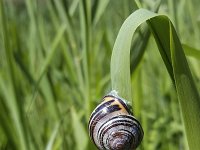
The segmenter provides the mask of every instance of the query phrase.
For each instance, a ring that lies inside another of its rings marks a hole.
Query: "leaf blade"
[[[198,143],[200,140],[199,134],[200,135],[200,98],[187,62],[183,49],[173,26],[171,22],[167,17],[163,15],[159,15],[149,11],[143,9],[139,9],[132,14],[126,19],[121,28],[119,32],[116,40],[114,46],[111,59],[111,75],[112,89],[117,90],[120,96],[127,99],[131,101],[131,97],[130,60],[130,49],[132,37],[136,30],[142,23],[147,21],[151,29],[164,62],[169,73],[176,87],[178,99],[180,104],[183,121],[185,126],[185,130],[187,137],[188,142],[190,149],[194,150],[198,150]],[[194,110],[190,111],[191,107]],[[187,100],[191,98],[190,102]]]

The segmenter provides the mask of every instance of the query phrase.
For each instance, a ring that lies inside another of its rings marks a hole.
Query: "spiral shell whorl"
[[[136,148],[140,143],[143,137],[143,131],[141,127],[139,122],[132,116],[132,113],[127,103],[121,98],[117,95],[117,93],[112,91],[112,92],[107,95],[103,98],[103,102],[97,106],[93,112],[92,112],[89,123],[89,130],[91,139],[93,140],[97,147],[101,150],[132,150]]]

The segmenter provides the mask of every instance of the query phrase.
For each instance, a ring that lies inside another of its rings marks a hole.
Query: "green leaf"
[[[138,9],[140,10],[136,11],[126,19],[121,28],[119,32],[113,48],[113,50],[111,58],[111,76],[112,88],[118,91],[121,96],[127,99],[131,100],[131,90],[130,71],[130,50],[132,37],[138,26],[140,25],[148,19],[153,17],[157,15],[156,14],[151,12],[149,13],[146,12],[150,12],[143,9]]]
[[[56,137],[58,133],[60,125],[60,123],[57,123],[56,126],[55,126],[50,138],[50,139],[46,147],[46,150],[52,150],[53,148],[54,143],[56,139]]]
[[[179,99],[180,105],[182,112],[182,117],[184,122],[188,143],[191,150],[195,150],[199,149],[199,145],[200,137],[199,139],[200,131],[200,100],[198,92],[193,79],[188,65],[180,42],[178,37],[172,24],[170,22],[170,46],[172,57],[172,62],[174,73],[175,82],[177,93]]]
[[[57,31],[57,35],[56,35],[52,44],[50,47],[50,52],[49,52],[44,60],[44,61],[40,69],[40,72],[38,78],[37,76],[37,80],[35,84],[35,87],[31,101],[31,104],[30,102],[28,110],[29,112],[31,108],[33,103],[34,103],[36,95],[40,85],[40,83],[46,72],[54,56],[57,51],[57,47],[63,37],[66,30],[66,26],[65,25],[61,25],[60,29]]]
[[[182,47],[176,32],[171,22],[167,16],[157,14],[144,9],[139,9],[133,13],[126,19],[121,28],[119,32],[116,40],[114,46],[111,59],[111,75],[112,89],[117,90],[119,95],[131,101],[131,89],[130,66],[130,54],[131,42],[133,35],[138,27],[143,23],[147,22],[153,34],[162,57],[171,78],[174,82],[176,89],[181,111],[188,143],[191,150],[199,150],[200,132],[200,99],[199,94],[195,85]]]
[[[97,5],[93,6],[94,9],[92,10],[96,11],[94,13],[95,17],[94,15],[94,21],[93,21],[95,25],[96,25],[98,21],[104,12],[106,7],[107,7],[107,6],[109,2],[109,0],[103,0],[99,1],[95,1],[96,3],[95,4]]]
[[[194,58],[198,60],[200,60],[200,50],[197,49],[185,44],[182,44],[182,46],[184,50],[186,56],[189,56]]]
[[[76,143],[76,149],[79,150],[85,150],[88,142],[88,136],[84,127],[82,123],[81,124],[80,116],[82,115],[80,115],[76,112],[74,108],[72,108],[71,111],[72,121],[74,136]]]
[[[61,25],[58,31],[57,30],[57,35],[55,37],[54,41],[53,41],[51,46],[50,47],[49,53],[48,54],[44,61],[44,62],[41,68],[39,76],[37,81],[38,83],[36,84],[39,84],[40,81],[45,73],[45,72],[50,64],[54,56],[57,49],[56,49],[58,45],[63,37],[66,30],[66,25]]]

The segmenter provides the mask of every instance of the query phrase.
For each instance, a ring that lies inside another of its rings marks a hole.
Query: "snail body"
[[[116,91],[111,91],[108,95],[104,96],[103,100],[95,109],[92,113],[90,118],[89,125],[89,133],[91,138],[99,150],[132,150],[136,149],[141,142],[143,137],[143,132],[142,128],[140,124],[134,117],[129,105],[127,104],[125,100],[124,100],[118,96]]]

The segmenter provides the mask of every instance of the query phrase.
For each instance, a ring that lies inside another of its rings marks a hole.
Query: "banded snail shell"
[[[143,137],[143,130],[140,124],[133,115],[129,105],[127,104],[125,100],[124,100],[118,96],[116,91],[111,91],[109,94],[104,97],[102,102],[98,105],[92,113],[90,118],[89,125],[89,133],[91,138],[99,150],[133,150],[137,148],[141,142]]]

